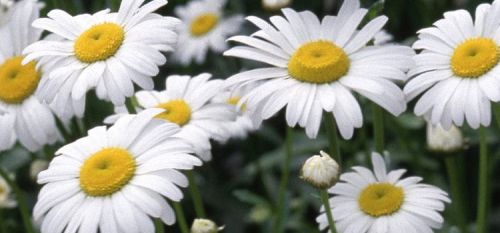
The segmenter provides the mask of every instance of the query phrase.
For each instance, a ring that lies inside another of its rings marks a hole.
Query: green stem
[[[291,163],[293,150],[293,128],[287,127],[286,141],[285,146],[286,151],[285,156],[285,160],[283,165],[282,172],[281,181],[279,191],[277,211],[276,220],[272,232],[279,233],[284,231],[284,221],[286,197],[286,193],[289,181],[289,171]]]
[[[488,183],[489,185],[488,178],[488,154],[487,147],[486,130],[483,126],[479,129],[480,139],[480,147],[479,170],[478,194],[477,223],[477,233],[484,233],[488,232],[487,220],[488,218]]]
[[[384,115],[383,109],[379,106],[377,104],[373,103],[372,107],[373,111],[373,125],[374,133],[375,147],[375,151],[381,154],[383,154],[384,148]]]
[[[164,225],[161,219],[158,218],[154,220],[155,228],[155,232],[158,233],[162,233],[166,232],[164,230]]]
[[[493,108],[495,119],[498,127],[500,127],[500,104],[496,103],[495,102],[492,106]]]
[[[0,209],[0,233],[7,233],[7,231],[4,219],[5,219],[5,217],[2,209]]]
[[[128,97],[130,98],[126,98],[126,100],[125,104],[127,109],[130,115],[131,114],[135,114],[136,112],[136,110],[134,106],[132,97]]]
[[[172,202],[177,218],[179,226],[180,229],[182,233],[188,233],[190,232],[187,223],[182,207],[179,202]]]
[[[189,188],[192,199],[197,217],[200,218],[206,218],[206,213],[203,204],[202,198],[198,188],[197,183],[195,179],[194,174],[192,170],[187,171],[187,173],[188,178],[189,182]]]
[[[30,215],[30,212],[27,205],[24,193],[22,191],[14,181],[12,180],[4,169],[0,167],[0,177],[1,175],[12,189],[16,197],[19,208],[24,225],[25,229],[25,233],[34,233]]]
[[[326,190],[325,189],[321,189],[323,190],[320,190],[320,196],[322,201],[325,208],[325,211],[327,215],[327,219],[329,224],[329,228],[331,233],[337,233],[333,216],[329,200],[329,196]]]
[[[71,141],[71,136],[69,132],[67,130],[65,126],[61,120],[57,117],[55,117],[56,125],[59,131],[62,135],[66,143]]]
[[[336,123],[333,114],[329,113],[327,113],[325,117],[325,125],[328,138],[329,142],[329,153],[331,157],[341,166],[342,162],[342,156],[341,158],[339,143]]]
[[[467,232],[467,225],[466,210],[464,205],[463,190],[462,182],[461,182],[459,170],[459,166],[456,155],[448,155],[445,159],[446,168],[448,173],[448,176],[451,188],[451,196],[453,200],[454,212],[457,224],[460,230],[460,232],[465,233]]]

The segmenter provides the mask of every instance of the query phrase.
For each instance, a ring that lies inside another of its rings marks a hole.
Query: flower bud
[[[216,233],[222,230],[223,230],[224,227],[218,227],[213,221],[206,219],[195,219],[193,222],[191,229],[191,233]]]
[[[262,5],[264,9],[271,10],[278,10],[282,8],[286,7],[290,5],[292,0],[262,0]]]
[[[45,160],[38,159],[34,161],[33,161],[30,166],[30,178],[35,181],[37,180],[37,177],[40,172],[46,170],[48,167],[49,163]]]
[[[11,194],[11,188],[3,177],[0,177],[0,208],[12,208],[16,206],[17,206],[17,204]]]
[[[464,146],[464,139],[460,129],[453,125],[450,129],[447,130],[442,128],[440,125],[432,126],[432,124],[427,124],[427,145],[430,150],[440,152],[453,152],[462,149]]]
[[[315,155],[309,158],[304,164],[301,171],[301,178],[315,187],[321,189],[326,189],[336,184],[339,178],[339,166],[337,162],[333,159],[326,153],[320,150],[320,155]]]

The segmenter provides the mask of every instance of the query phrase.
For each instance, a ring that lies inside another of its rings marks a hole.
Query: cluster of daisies
[[[211,139],[223,143],[234,137],[241,138],[260,127],[261,123],[283,110],[289,127],[301,126],[309,138],[316,138],[322,122],[332,119],[343,139],[352,139],[355,129],[363,126],[363,113],[357,97],[365,98],[396,116],[406,111],[407,102],[419,96],[414,112],[427,120],[432,127],[450,128],[468,123],[474,130],[491,122],[491,102],[500,101],[499,52],[500,1],[479,5],[474,19],[464,10],[448,12],[431,27],[420,30],[413,48],[389,42],[392,37],[382,30],[389,18],[381,15],[366,22],[368,10],[361,7],[359,0],[345,0],[337,14],[320,19],[310,11],[298,12],[287,7],[268,21],[252,16],[245,18],[258,29],[249,36],[237,35],[244,21],[241,15],[226,16],[223,11],[225,0],[194,0],[174,10],[178,18],[159,15],[156,11],[167,4],[167,0],[123,0],[116,13],[107,9],[91,14],[71,15],[60,9],[51,10],[44,19],[39,17],[40,5],[36,0],[23,0],[18,2],[2,1],[0,5],[0,128],[0,151],[10,150],[18,142],[32,153],[57,142],[68,143],[57,151],[48,168],[38,174],[38,183],[42,185],[33,213],[35,220],[41,220],[41,233],[78,232],[155,232],[153,217],[171,226],[176,221],[171,202],[180,202],[184,195],[180,188],[191,185],[182,171],[191,170],[211,160]],[[440,214],[449,200],[447,193],[436,187],[420,183],[420,177],[401,178],[405,170],[387,171],[385,159],[379,154],[372,154],[373,171],[363,167],[356,167],[340,176],[340,182],[328,175],[340,171],[330,167],[323,173],[323,162],[334,165],[323,152],[303,170],[303,176],[314,183],[325,179],[331,195],[332,214],[339,232],[430,232],[441,227],[444,221]],[[167,61],[167,52],[171,61],[183,65],[205,62],[210,52],[265,63],[264,67],[242,71],[224,80],[205,73],[192,76],[172,75],[167,77],[161,91],[154,90],[153,79]],[[73,142],[66,141],[63,133],[73,119],[81,119],[85,115],[87,93],[92,90],[100,100],[111,102],[115,107],[115,113],[104,120],[105,125],[88,130],[88,135]],[[321,230],[329,226],[324,207],[317,219]],[[7,198],[4,182],[0,180],[0,201]],[[228,41],[239,44],[228,49]],[[332,118],[322,118],[329,113]]]

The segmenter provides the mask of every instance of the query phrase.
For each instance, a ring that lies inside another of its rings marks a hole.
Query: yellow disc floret
[[[392,184],[388,183],[376,183],[368,186],[362,191],[358,199],[359,206],[362,211],[368,215],[375,217],[390,215],[398,211],[401,207],[404,201],[404,193],[403,189]]]
[[[157,108],[161,108],[166,110],[155,117],[161,119],[171,122],[175,123],[180,126],[182,126],[189,122],[191,118],[191,109],[190,107],[184,100],[180,99],[175,99],[177,100],[172,100],[158,105]]]
[[[319,41],[311,42],[303,45],[297,49],[290,59],[288,65],[288,73],[295,79],[303,82],[320,84],[332,82],[338,80],[348,72],[350,65],[350,61],[343,49],[330,42],[321,40]]]
[[[80,171],[80,186],[85,193],[90,196],[108,196],[122,189],[134,176],[136,168],[136,163],[132,155],[127,150],[116,147],[109,147],[99,151],[90,156],[84,163]]]
[[[218,16],[212,13],[207,13],[200,15],[194,19],[191,23],[190,27],[190,31],[193,36],[198,37],[204,35],[212,30],[217,24],[219,20]]]
[[[0,65],[0,100],[7,103],[12,104],[18,104],[23,102],[27,98],[31,96],[36,90],[41,77],[41,73],[37,71],[36,66],[36,62],[33,61],[25,65],[22,65],[23,56],[18,56],[6,60],[3,64]]]
[[[118,50],[121,46],[124,40],[125,36],[125,32],[123,28],[119,25],[114,23],[102,23],[91,27],[80,35],[75,42],[74,47],[75,56],[82,62],[87,63],[92,63],[105,60],[115,55]]]
[[[451,69],[455,75],[464,78],[476,78],[481,76],[489,71],[499,63],[499,50],[497,44],[492,39],[486,38],[475,38],[467,40],[456,47],[451,59]]]

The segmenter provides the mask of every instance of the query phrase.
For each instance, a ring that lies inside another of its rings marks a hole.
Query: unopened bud
[[[339,178],[339,166],[337,162],[333,159],[326,153],[320,150],[320,155],[315,155],[309,158],[304,164],[301,171],[301,178],[315,187],[321,189],[326,189],[336,184]]]
[[[223,230],[224,227],[218,227],[213,221],[206,219],[195,219],[193,222],[191,229],[191,233],[216,233],[222,230]]]
[[[432,124],[427,124],[427,145],[430,150],[440,152],[453,152],[462,149],[464,146],[464,139],[462,133],[459,128],[453,125],[448,130],[444,129],[439,125],[433,127]]]

